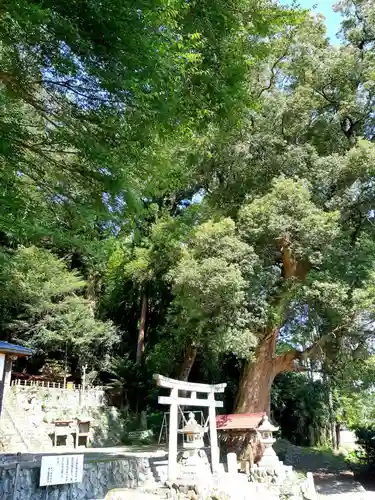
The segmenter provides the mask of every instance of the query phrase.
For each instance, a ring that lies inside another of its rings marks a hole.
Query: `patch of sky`
[[[193,204],[197,204],[201,203],[206,193],[204,189],[200,189],[197,193],[194,194],[191,200],[192,205]]]
[[[113,236],[117,236],[119,233],[121,229],[120,225],[112,221],[103,221],[98,223],[101,232],[111,233]]]
[[[68,202],[69,200],[70,199],[66,196],[61,194],[56,194],[50,197],[51,201],[58,204],[63,204]]]
[[[126,109],[125,105],[104,88],[99,79],[91,75],[86,71],[83,63],[77,55],[73,53],[69,46],[62,42],[60,45],[60,52],[62,60],[67,62],[66,68],[63,63],[58,69],[53,69],[51,63],[46,67],[42,73],[46,86],[63,94],[83,110],[94,110],[106,106],[116,107],[120,112],[124,112]],[[123,89],[118,92],[120,94],[131,97],[131,92]],[[96,64],[100,66],[100,62]]]
[[[100,167],[99,170],[99,172],[103,175],[110,177],[113,177],[114,175],[110,170],[105,167]]]
[[[316,14],[320,13],[324,15],[327,31],[327,35],[330,40],[332,44],[338,44],[339,40],[338,33],[340,30],[341,17],[339,13],[335,12],[333,9],[334,5],[338,3],[338,0],[301,0],[294,2],[291,0],[279,0],[279,4],[287,6],[299,6],[299,7],[311,10],[312,12]]]
[[[124,198],[124,194],[113,196],[106,192],[102,192],[102,202],[103,204],[111,214],[122,214],[124,211],[125,206],[126,208],[126,203]]]

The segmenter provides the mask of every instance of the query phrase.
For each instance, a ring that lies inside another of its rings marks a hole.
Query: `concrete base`
[[[189,485],[193,486],[197,484],[210,482],[212,477],[211,468],[206,453],[203,449],[198,450],[183,450],[178,457],[178,476],[175,482],[178,485]]]

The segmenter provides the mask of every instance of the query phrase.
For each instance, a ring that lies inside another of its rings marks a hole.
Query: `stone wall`
[[[152,463],[156,457],[150,456],[130,455],[125,457],[113,459],[88,460],[84,465],[83,479],[81,483],[48,487],[48,500],[86,500],[103,499],[109,490],[116,488],[136,488],[142,486],[155,486]],[[46,496],[46,487],[39,487],[40,465],[25,462],[21,467],[19,475],[15,500],[44,500]],[[0,463],[0,500],[13,500],[13,487],[15,476],[15,467],[8,468]]]
[[[63,410],[74,408],[87,407],[98,407],[106,404],[104,389],[100,388],[89,388],[84,391],[77,389],[67,389],[37,386],[28,386],[12,385],[7,392],[13,394],[19,406],[27,406],[29,402],[32,398],[36,398],[42,404],[45,409],[50,409],[59,408]]]
[[[104,404],[105,400],[103,389],[93,389],[86,392],[83,397],[79,390],[71,390],[33,386],[23,386],[13,385],[7,391],[5,401],[5,411],[0,422],[0,426],[4,432],[8,445],[6,451],[12,452],[39,451],[48,451],[53,447],[52,437],[54,429],[53,421],[61,419],[78,419],[91,421],[91,431],[90,442],[92,447],[113,446],[121,444],[124,434],[124,422],[120,411],[114,407],[109,407]],[[26,444],[20,447],[16,440],[16,429],[22,434]],[[7,416],[13,421],[7,423]]]

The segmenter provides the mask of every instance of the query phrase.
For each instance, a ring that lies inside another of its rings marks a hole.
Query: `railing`
[[[16,379],[11,381],[11,386],[24,387],[36,387],[57,389],[70,390],[82,390],[83,388],[82,384],[77,385],[77,384],[68,383],[64,385],[64,383],[57,382],[53,382],[37,380],[20,379]],[[105,389],[101,386],[85,385],[84,390],[86,391],[95,390],[99,391]]]

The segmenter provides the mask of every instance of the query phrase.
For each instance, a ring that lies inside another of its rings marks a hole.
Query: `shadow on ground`
[[[276,442],[274,447],[276,452],[280,459],[287,465],[292,465],[296,471],[304,473],[309,472],[316,474],[322,473],[341,474],[350,474],[350,469],[344,456],[339,454],[334,454],[331,450],[327,449],[304,448],[292,444],[285,440],[280,440]]]
[[[281,460],[287,465],[292,465],[295,470],[302,473],[312,472],[313,473],[317,491],[321,496],[332,495],[353,494],[353,500],[356,493],[355,498],[361,499],[365,488],[367,492],[375,491],[375,482],[373,477],[368,478],[354,474],[344,456],[340,454],[336,454],[328,449],[303,448],[292,444],[284,440],[279,440],[275,445],[275,450]]]
[[[363,487],[358,483],[354,479],[353,475],[335,474],[321,474],[317,473],[319,474],[314,474],[314,480],[316,488],[318,493],[324,495],[331,495],[339,493],[341,494],[348,493],[359,493],[363,492]]]
[[[368,473],[364,474],[360,474],[356,475],[356,479],[361,483],[368,492],[375,492],[375,478],[373,474],[371,473]],[[374,497],[375,499],[375,494]]]

